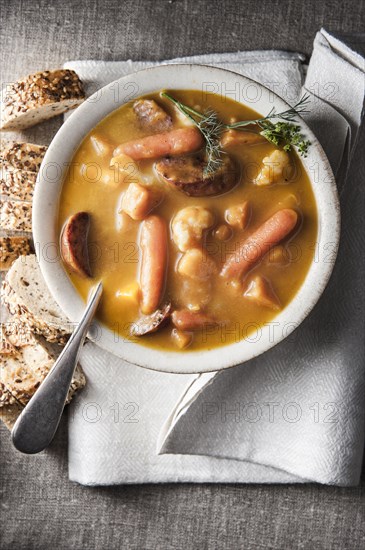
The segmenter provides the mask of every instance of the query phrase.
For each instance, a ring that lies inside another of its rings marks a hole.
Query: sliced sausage
[[[133,109],[138,119],[140,125],[142,129],[149,130],[153,132],[163,132],[172,129],[172,119],[160,105],[153,99],[138,99],[133,104]]]
[[[218,325],[219,324],[216,319],[209,315],[201,312],[194,312],[187,309],[173,311],[171,316],[172,322],[178,330],[185,331],[196,331],[205,328]]]
[[[277,212],[257,229],[247,240],[243,241],[236,252],[230,255],[223,266],[221,273],[223,277],[235,279],[239,279],[248,273],[265,255],[269,250],[280,242],[292,232],[298,221],[298,216],[295,210],[289,209],[284,209]]]
[[[184,156],[173,158],[165,158],[155,163],[155,168],[159,176],[165,181],[189,196],[196,196],[194,197],[217,195],[227,192],[233,188],[238,182],[240,174],[238,167],[228,155],[224,155],[222,166],[211,174],[207,175],[204,172],[207,163],[201,155],[195,155],[193,156]]]
[[[140,235],[141,265],[140,273],[141,303],[141,309],[143,314],[150,314],[157,310],[163,296],[165,286],[167,265],[168,247],[168,240],[166,224],[162,218],[155,215],[150,216],[142,223]]]
[[[88,249],[88,235],[90,224],[90,215],[86,212],[78,212],[69,218],[63,228],[61,235],[60,245],[62,258],[65,263],[71,270],[84,277],[90,277],[92,276],[90,267]]]
[[[163,326],[170,316],[171,308],[171,303],[168,303],[161,308],[153,312],[152,314],[143,316],[135,322],[133,323],[130,331],[132,335],[137,336],[141,336],[155,332],[161,327]]]
[[[154,158],[158,158],[169,155],[181,155],[195,151],[203,147],[204,140],[199,130],[195,127],[187,127],[149,136],[124,143],[118,146],[114,152],[114,157],[123,153],[135,160]]]

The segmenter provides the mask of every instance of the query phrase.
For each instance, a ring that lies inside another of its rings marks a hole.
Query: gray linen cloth
[[[364,351],[363,338],[364,274],[364,164],[360,134],[364,97],[364,59],[338,39],[322,30],[317,36],[304,87],[312,93],[311,111],[308,122],[321,141],[337,174],[342,206],[342,236],[339,255],[331,281],[319,303],[304,323],[286,340],[267,353],[247,363],[224,372],[204,375],[176,375],[153,372],[128,364],[89,343],[84,348],[81,359],[88,381],[87,387],[71,406],[69,420],[69,474],[71,479],[86,485],[161,482],[227,482],[278,483],[315,481],[328,484],[351,485],[359,482],[364,442]],[[303,74],[302,55],[276,51],[263,51],[200,56],[173,61],[204,63],[228,68],[260,81],[293,103],[301,93]],[[65,65],[77,71],[86,84],[89,93],[123,75],[153,64],[148,62],[117,62],[75,61]]]

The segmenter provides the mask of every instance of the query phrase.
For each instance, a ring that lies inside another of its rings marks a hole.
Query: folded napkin
[[[358,151],[364,96],[364,59],[338,39],[322,30],[317,36],[305,83],[312,96],[311,112],[308,123],[319,137],[338,176],[342,205],[343,230],[339,255],[331,281],[319,303],[306,321],[288,338],[269,352],[240,366],[223,372],[200,375],[177,375],[154,372],[131,365],[88,343],[83,349],[81,362],[88,380],[87,387],[69,409],[69,475],[71,480],[87,485],[162,482],[227,482],[278,483],[315,481],[328,484],[349,485],[358,483],[364,446],[365,382],[363,335],[364,277],[364,222],[363,209],[364,185],[359,185],[365,170],[363,156]],[[210,64],[230,69],[264,83],[292,103],[301,95],[303,55],[277,51],[260,51],[190,57],[172,61]],[[149,62],[115,62],[75,61],[67,63],[66,67],[75,69],[86,84],[88,94],[126,74],[154,64]]]

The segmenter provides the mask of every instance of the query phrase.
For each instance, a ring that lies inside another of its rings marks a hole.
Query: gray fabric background
[[[63,421],[52,448],[36,457],[23,457],[12,449],[7,429],[0,427],[0,549],[44,549],[54,546],[60,549],[108,549],[112,548],[145,549],[222,548],[269,549],[328,549],[355,550],[365,547],[365,481],[360,487],[347,489],[316,486],[184,485],[140,486],[88,489],[69,483],[67,476],[67,423]],[[321,1],[317,0],[262,1],[140,0],[40,1],[1,0],[1,85],[31,71],[59,66],[67,59],[85,58],[106,59],[160,59],[192,54],[265,48],[275,48],[301,51],[309,55],[316,31],[323,25],[329,30],[345,32],[363,31],[365,27],[365,6],[362,0]],[[23,137],[47,143],[60,122],[53,121],[26,133]]]

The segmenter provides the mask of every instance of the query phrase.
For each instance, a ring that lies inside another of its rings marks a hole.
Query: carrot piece
[[[250,271],[265,255],[272,247],[276,245],[289,235],[297,224],[298,216],[294,210],[290,209],[281,209],[265,222],[247,239],[241,243],[238,250],[229,256],[223,266],[221,272],[221,276],[234,279],[240,279]]]
[[[114,152],[114,157],[124,153],[134,160],[150,158],[159,158],[168,155],[180,155],[198,150],[204,145],[204,141],[202,135],[198,129],[194,127],[187,127],[149,136],[124,143],[118,146]]]
[[[153,215],[146,218],[142,224],[140,235],[141,265],[140,273],[141,301],[141,309],[144,314],[151,314],[157,309],[162,299],[165,287],[168,253],[168,240],[166,224],[162,218],[155,215]]]

